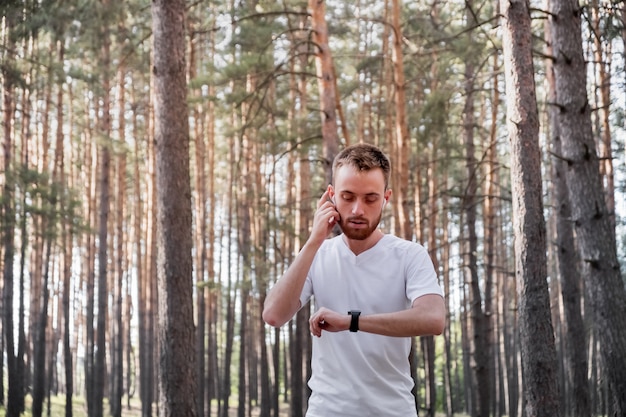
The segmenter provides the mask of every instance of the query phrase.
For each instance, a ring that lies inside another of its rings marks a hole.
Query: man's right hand
[[[336,223],[340,222],[340,216],[331,198],[332,187],[329,185],[325,192],[320,198],[317,205],[317,209],[315,213],[311,234],[309,239],[316,243],[321,244],[326,239]]]

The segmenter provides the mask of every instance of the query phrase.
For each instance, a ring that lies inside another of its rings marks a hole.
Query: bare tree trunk
[[[320,99],[321,119],[321,126],[323,141],[323,156],[325,165],[326,179],[327,185],[332,182],[332,172],[331,168],[335,156],[338,152],[339,146],[338,128],[336,111],[337,97],[335,73],[332,55],[329,46],[328,30],[325,17],[326,9],[326,0],[309,0],[308,6],[311,14],[311,18],[313,35],[313,41],[316,47],[316,65],[318,80],[318,87]]]
[[[151,218],[150,213],[144,218],[144,207],[151,205],[151,199],[147,197],[147,204],[143,205],[141,183],[140,179],[144,176],[140,173],[139,158],[134,160],[134,193],[136,197],[134,212],[135,247],[134,254],[136,261],[137,287],[138,340],[139,350],[139,395],[141,402],[141,417],[148,417],[152,416],[152,391],[150,373],[152,366],[152,349],[149,336],[150,311],[149,306],[149,288],[151,280],[149,276],[149,268],[144,268],[150,257],[151,239],[147,232],[150,228],[148,218]],[[138,121],[134,117],[133,126],[134,137],[139,138],[139,131]],[[140,155],[139,141],[135,139],[135,146],[134,151],[136,155]],[[142,244],[146,240],[146,259],[144,259]],[[148,176],[148,190],[150,190],[151,176]],[[148,166],[150,163],[150,158],[148,158]],[[149,149],[144,150],[149,153]]]
[[[109,397],[110,412],[113,417],[121,417],[122,411],[122,402],[124,378],[124,324],[123,319],[124,301],[123,286],[126,254],[125,245],[127,238],[125,231],[126,193],[126,157],[125,153],[120,153],[117,159],[117,168],[116,199],[115,203],[116,209],[115,224],[117,237],[115,241],[117,245],[115,249],[116,257],[115,279],[112,299],[113,303],[111,349],[111,385]],[[121,64],[118,73],[119,78],[118,87],[118,134],[120,143],[125,143],[126,139],[125,132],[126,127],[125,118],[126,93],[125,88],[125,77],[126,73],[124,64]]]
[[[446,313],[446,323],[443,334],[444,342],[444,348],[443,352],[444,358],[443,370],[444,390],[444,408],[446,417],[450,417],[457,411],[457,405],[455,400],[458,396],[455,387],[452,369],[457,360],[456,355],[452,356],[452,332],[451,325],[452,321],[451,310],[451,301],[450,296],[451,292],[450,267],[450,246],[451,248],[448,216],[443,215],[441,227],[442,231],[441,243],[442,247],[442,275]],[[445,212],[448,206],[449,202],[448,196],[444,193],[441,199],[441,206]],[[448,189],[447,168],[444,168],[444,182],[443,189]],[[456,335],[457,330],[453,331]]]
[[[2,243],[4,251],[3,268],[3,331],[7,358],[8,376],[7,417],[19,417],[22,409],[20,397],[24,396],[21,384],[22,379],[18,374],[18,365],[14,347],[14,320],[13,309],[14,275],[15,233],[16,214],[13,200],[15,193],[13,162],[12,163],[14,149],[13,138],[13,124],[15,108],[14,97],[15,81],[10,71],[12,62],[8,61],[3,64],[3,77],[4,81],[3,90],[3,162],[4,182],[2,192]],[[18,19],[18,10],[17,5],[13,10],[9,10],[6,16],[6,21],[10,41],[8,47],[10,49],[15,47],[15,41],[13,31]]]
[[[219,410],[219,417],[228,417],[229,401],[231,393],[231,367],[234,337],[235,308],[236,298],[233,294],[233,289],[235,285],[232,278],[236,272],[233,272],[233,261],[231,251],[227,251],[227,279],[226,292],[224,293],[226,314],[225,320],[226,330],[226,336],[222,368],[223,370],[222,377],[220,383],[220,390],[221,390]],[[227,224],[228,248],[232,245],[231,238],[234,220],[234,206],[235,196],[233,191],[234,185],[234,172],[236,159],[234,149],[234,139],[231,135],[229,138],[229,175],[227,183],[229,184],[226,201],[227,217],[228,226]]]
[[[212,265],[207,263],[207,173],[206,160],[207,146],[205,142],[206,138],[204,133],[206,128],[203,113],[204,103],[201,99],[201,92],[193,88],[190,93],[195,104],[192,111],[192,117],[194,121],[193,139],[194,147],[195,190],[194,194],[195,210],[196,217],[194,239],[196,251],[194,274],[194,278],[196,289],[197,320],[195,345],[196,355],[197,387],[198,391],[196,408],[199,416],[205,416],[206,384],[205,374],[206,370],[206,350],[205,339],[207,334],[206,330],[207,270]],[[194,80],[197,76],[198,56],[197,49],[202,39],[197,36],[195,27],[196,23],[195,19],[189,18],[189,34],[188,47],[189,51],[188,80]]]
[[[160,414],[164,417],[196,417],[196,382],[192,288],[192,220],[189,157],[189,135],[185,54],[185,0],[174,1],[160,0],[152,3],[154,43],[155,107],[155,122],[158,229],[158,262],[157,266],[159,309],[159,358]]]
[[[553,188],[554,212],[556,226],[555,249],[558,272],[560,279],[563,310],[565,373],[564,389],[571,395],[560,394],[567,409],[562,409],[564,416],[581,417],[592,415],[589,388],[587,379],[588,367],[586,344],[586,332],[581,310],[582,300],[582,282],[580,272],[580,261],[575,244],[574,229],[571,220],[571,210],[567,186],[565,180],[567,163],[556,156],[552,161],[551,175]],[[552,155],[562,155],[561,136],[559,132],[558,110],[557,106],[550,106],[548,112]],[[548,103],[556,103],[556,91],[552,59],[546,59],[546,75],[548,86]],[[546,56],[553,56],[550,28],[546,27],[545,35],[547,48]]]
[[[599,93],[598,116],[600,119],[600,131],[598,145],[600,161],[600,171],[603,179],[605,196],[608,216],[610,216],[611,226],[614,230],[616,224],[615,201],[615,179],[613,163],[612,138],[610,118],[611,100],[611,77],[610,66],[611,44],[607,42],[607,47],[605,48],[603,42],[603,25],[599,2],[598,0],[591,1],[591,28],[593,32],[593,36],[595,64],[597,66],[598,86],[595,90]]]
[[[98,224],[98,274],[97,291],[98,309],[96,329],[96,340],[97,348],[95,353],[94,374],[94,402],[93,417],[100,417],[104,415],[103,409],[104,389],[106,378],[106,338],[108,307],[108,237],[110,202],[111,151],[107,142],[100,147],[99,157],[100,183],[99,219]],[[100,132],[106,137],[110,136],[111,126],[110,103],[110,81],[108,73],[110,62],[110,43],[106,40],[108,31],[105,30],[104,42],[102,46],[102,64],[105,74],[102,78],[102,114],[100,122]],[[103,0],[106,6],[109,0]]]
[[[241,301],[240,309],[239,344],[238,404],[237,413],[238,417],[245,417],[247,386],[248,380],[246,370],[250,365],[248,360],[249,338],[248,326],[249,296],[251,288],[252,240],[252,213],[254,209],[251,204],[255,194],[252,178],[255,174],[252,166],[252,146],[250,135],[244,132],[241,139],[240,154],[238,158],[241,162],[240,169],[241,181],[236,199],[236,207],[239,226],[237,231],[238,239],[238,246],[242,265],[241,280],[239,288]],[[246,127],[249,121],[246,117],[249,111],[245,102],[242,106],[242,116],[241,125]],[[249,81],[252,76],[248,75],[247,92],[250,93],[250,88],[254,83]]]
[[[46,333],[48,314],[49,291],[48,287],[49,277],[49,272],[51,261],[51,250],[53,237],[51,230],[54,226],[55,220],[51,210],[47,215],[51,217],[46,219],[44,222],[47,237],[45,246],[44,269],[39,297],[40,303],[39,310],[39,315],[35,319],[35,332],[33,346],[33,380],[32,403],[32,415],[35,417],[41,417],[43,413],[43,402],[45,398],[46,390]],[[55,207],[57,202],[50,201],[50,206]],[[54,200],[54,196],[50,199]]]
[[[466,277],[469,284],[469,301],[473,346],[472,354],[474,362],[473,369],[475,384],[473,383],[475,400],[472,404],[472,414],[481,417],[487,417],[489,413],[491,380],[489,370],[490,352],[488,338],[488,318],[482,306],[489,294],[485,294],[485,300],[481,292],[477,258],[478,248],[478,239],[476,231],[478,182],[477,177],[479,170],[478,162],[475,155],[474,131],[476,122],[475,117],[475,58],[472,54],[465,62],[465,75],[464,79],[465,103],[463,111],[463,139],[465,147],[465,153],[467,184],[463,198],[463,209],[465,217],[467,233],[467,240],[465,252]],[[475,23],[475,17],[472,7],[473,3],[469,1],[466,5],[467,26],[473,27]]]
[[[411,240],[413,236],[410,217],[409,176],[409,159],[411,152],[409,144],[410,139],[406,117],[406,92],[402,44],[403,45],[400,18],[400,0],[392,0],[391,26],[392,30],[392,55],[395,107],[394,105],[395,121],[395,157],[397,161],[395,171],[397,171],[399,182],[394,184],[394,191],[393,195],[398,205],[398,214],[399,234],[403,239]]]
[[[95,249],[94,237],[92,233],[85,233],[85,238],[83,244],[87,249],[87,255],[84,259],[86,301],[85,334],[85,390],[88,415],[94,415],[95,400],[94,399],[94,386],[95,376],[94,363],[95,341],[94,316],[95,312]],[[94,225],[96,216],[95,200],[96,186],[96,168],[97,164],[93,159],[94,148],[96,148],[93,138],[91,130],[87,130],[87,141],[84,151],[84,166],[86,167],[85,180],[88,185],[88,196],[84,210],[89,225]],[[90,126],[89,116],[86,116],[85,123]]]
[[[608,211],[592,129],[586,87],[586,67],[582,50],[581,21],[581,10],[576,0],[552,0],[550,7],[550,17],[556,93],[556,105],[559,109],[559,133],[562,140],[562,154],[557,156],[568,164],[565,177],[568,188],[574,226],[583,267],[584,280],[600,341],[602,366],[609,389],[612,411],[616,415],[626,415],[626,367],[622,366],[626,353],[626,290],[622,279],[617,255],[615,231]]]
[[[507,101],[507,124],[511,146],[511,173],[515,240],[516,272],[518,287],[520,326],[520,336],[525,399],[526,403],[525,409],[528,417],[551,416],[556,417],[560,416],[556,363],[556,354],[547,282],[546,231],[543,215],[541,172],[541,155],[539,147],[539,124],[535,90],[529,4],[523,1],[512,1],[502,0],[500,4],[502,16],[504,63]]]
[[[486,162],[485,167],[485,197],[483,205],[485,260],[485,309],[487,325],[487,338],[489,346],[489,379],[491,383],[489,396],[492,404],[492,415],[498,415],[500,409],[505,412],[501,405],[504,404],[500,388],[504,384],[498,383],[500,375],[497,371],[500,363],[498,359],[499,351],[497,341],[497,333],[496,323],[499,318],[499,312],[496,301],[494,306],[494,293],[493,289],[496,278],[496,219],[498,199],[497,190],[499,164],[497,154],[497,132],[499,116],[500,102],[498,75],[492,76],[493,86],[490,106],[492,110],[490,117],[491,124],[490,133],[487,139],[485,155]],[[494,55],[493,74],[498,74],[500,69],[498,63],[499,57]]]
[[[208,163],[208,193],[209,215],[207,219],[208,241],[208,261],[207,259],[209,289],[206,294],[208,299],[206,308],[208,327],[208,356],[206,396],[206,401],[209,417],[212,415],[211,405],[213,399],[219,398],[218,388],[219,384],[217,330],[219,317],[218,312],[218,306],[219,292],[216,280],[216,271],[219,270],[217,259],[215,255],[216,247],[215,243],[216,239],[215,229],[216,225],[217,205],[215,188],[216,154],[215,131],[215,102],[210,99],[205,114],[205,129],[208,143],[206,148]],[[211,32],[209,41],[210,59],[215,55],[215,49],[214,32]],[[208,97],[215,97],[215,86],[211,84],[208,91]]]

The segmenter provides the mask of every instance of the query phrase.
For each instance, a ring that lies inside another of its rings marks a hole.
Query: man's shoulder
[[[423,250],[424,248],[421,244],[410,240],[403,239],[397,236],[390,234],[385,234],[383,238],[380,242],[384,247],[391,248],[395,248],[403,250]]]

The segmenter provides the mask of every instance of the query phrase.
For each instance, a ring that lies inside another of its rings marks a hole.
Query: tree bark
[[[125,246],[127,240],[126,227],[126,155],[122,153],[117,156],[116,182],[115,203],[115,226],[116,244],[115,253],[116,263],[113,296],[112,332],[111,349],[111,386],[109,400],[111,416],[116,417],[121,417],[124,376],[124,323],[123,319],[124,313],[124,299],[123,286],[126,267],[125,260],[127,256]],[[126,73],[124,64],[121,64],[118,73],[119,79],[118,86],[119,92],[117,108],[118,112],[118,135],[120,143],[126,143],[125,131],[126,127],[125,118],[126,97],[125,84],[125,77]]]
[[[106,361],[106,343],[108,304],[108,258],[109,254],[108,246],[110,202],[111,152],[107,139],[99,148],[100,190],[98,229],[98,269],[97,292],[98,308],[96,322],[96,340],[97,348],[95,353],[94,370],[94,402],[93,417],[100,417],[104,416],[103,407],[105,384],[107,372]],[[101,65],[104,72],[101,80],[102,84],[102,114],[99,123],[99,133],[106,138],[110,137],[111,127],[110,100],[110,43],[108,39],[109,30],[104,27],[102,35]],[[103,7],[108,7],[108,0],[103,0]]]
[[[400,0],[392,0],[391,26],[392,30],[392,65],[394,85],[394,108],[395,118],[394,122],[395,132],[395,155],[396,165],[393,170],[397,172],[398,183],[393,185],[394,191],[393,196],[398,205],[398,232],[401,237],[408,240],[413,239],[413,233],[409,211],[410,206],[409,189],[409,159],[411,152],[406,113],[406,92],[402,43],[402,31],[400,19]],[[418,199],[419,195],[414,197]]]
[[[2,66],[4,83],[3,88],[3,161],[4,182],[2,191],[3,197],[1,201],[2,207],[2,219],[3,273],[3,331],[7,358],[8,380],[7,417],[19,417],[22,409],[20,397],[23,396],[21,384],[22,380],[18,374],[18,365],[14,347],[14,324],[13,305],[14,283],[15,228],[16,220],[15,204],[13,200],[15,193],[13,166],[13,154],[14,150],[13,137],[13,124],[15,109],[14,93],[16,80],[11,72],[13,61],[8,59]],[[7,48],[15,48],[15,40],[13,32],[17,23],[18,7],[8,11],[6,18],[9,40]]]
[[[612,411],[615,415],[626,415],[626,367],[622,366],[626,353],[626,290],[622,279],[617,255],[615,231],[606,204],[606,197],[600,174],[599,162],[592,130],[589,105],[586,89],[586,68],[582,47],[581,22],[581,9],[576,0],[553,0],[550,5],[550,17],[556,93],[556,105],[559,109],[559,131],[562,147],[562,154],[557,156],[567,163],[565,179],[568,187],[573,221],[583,267],[585,286],[592,309],[601,347],[602,368],[609,386]]]
[[[159,310],[159,357],[160,415],[164,417],[196,417],[196,381],[192,287],[192,228],[189,152],[189,124],[188,120],[185,51],[185,0],[159,0],[152,3],[153,30],[154,41],[155,119],[158,237],[158,261],[157,265]]]
[[[591,25],[594,48],[594,60],[597,71],[598,82],[595,90],[599,95],[598,102],[599,132],[598,146],[600,161],[600,172],[603,180],[607,212],[610,217],[612,229],[616,227],[615,199],[615,177],[613,163],[613,149],[610,117],[611,103],[611,82],[612,77],[610,72],[611,52],[610,44],[605,48],[604,43],[606,34],[603,25],[599,2],[598,0],[591,0]]]
[[[465,150],[465,164],[467,179],[467,184],[463,197],[463,212],[465,216],[467,239],[465,252],[466,278],[469,284],[469,303],[472,334],[472,355],[474,363],[472,368],[474,381],[472,392],[472,414],[481,417],[487,417],[489,413],[491,380],[489,370],[489,362],[491,357],[488,336],[488,317],[483,306],[490,295],[485,292],[484,299],[481,292],[478,265],[478,238],[476,230],[478,197],[478,178],[479,166],[475,155],[476,151],[474,128],[476,124],[475,117],[475,99],[476,55],[469,53],[465,65],[464,83],[465,101],[463,112],[463,139]],[[472,9],[473,2],[467,1],[466,10],[467,25],[473,28],[476,18]]]
[[[549,296],[547,283],[546,230],[543,215],[541,172],[541,155],[539,147],[539,123],[535,92],[534,72],[532,56],[532,37],[529,6],[525,1],[501,0],[500,5],[502,16],[504,62],[507,100],[507,125],[511,147],[511,173],[513,204],[513,223],[515,236],[516,276],[518,287],[520,338],[525,399],[525,410],[528,417],[552,416],[556,417],[560,415],[556,365],[556,352],[551,317]]]
[[[329,46],[328,30],[325,17],[326,5],[326,0],[309,0],[308,7],[311,14],[312,37],[316,50],[316,68],[318,80],[318,87],[320,100],[321,126],[323,146],[323,154],[327,185],[332,182],[332,164],[335,156],[338,152],[339,143],[336,106],[337,97],[335,73],[332,55]]]
[[[587,338],[581,309],[582,303],[582,281],[580,271],[580,262],[575,245],[574,229],[571,220],[571,210],[567,185],[565,179],[567,164],[561,158],[553,157],[551,171],[556,235],[554,241],[563,309],[564,345],[565,367],[564,390],[561,394],[564,416],[581,417],[592,415],[591,408],[589,386],[587,379],[588,367],[586,343]],[[553,155],[562,155],[561,136],[559,132],[559,119],[557,106],[553,105],[548,108],[549,132],[551,143],[551,151]],[[556,90],[553,63],[551,59],[546,59],[546,76],[548,87],[548,103],[556,103]],[[550,27],[546,24],[546,56],[553,57],[552,42],[550,34]]]

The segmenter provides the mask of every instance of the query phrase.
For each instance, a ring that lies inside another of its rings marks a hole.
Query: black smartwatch
[[[357,310],[351,310],[347,313],[351,316],[351,321],[349,331],[352,332],[357,332],[359,329],[359,317],[361,313],[361,311]]]

